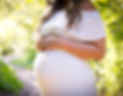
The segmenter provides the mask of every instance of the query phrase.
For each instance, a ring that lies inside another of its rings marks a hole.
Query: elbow
[[[96,57],[96,60],[99,61],[103,59],[104,55],[100,55]]]
[[[94,58],[98,61],[102,60],[104,58],[105,54],[105,52],[98,52],[96,56],[95,57],[97,58]]]

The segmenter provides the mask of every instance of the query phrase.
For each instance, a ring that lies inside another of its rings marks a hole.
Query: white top
[[[98,12],[96,11],[82,11],[82,20],[79,21],[77,25],[78,26],[75,26],[72,28],[68,30],[67,30],[69,33],[74,35],[75,36],[84,40],[91,41],[100,39],[104,37],[105,37],[105,33],[104,26],[102,22],[102,20]],[[43,25],[40,29],[41,34],[48,34],[53,32],[56,33],[63,35],[65,35],[64,32],[65,31],[66,31],[67,23],[68,21],[66,16],[66,12],[65,11],[62,11],[58,12]]]
[[[95,82],[95,78],[93,75],[93,73],[88,63],[82,59],[80,59],[77,57],[67,52],[59,50],[54,50],[56,51],[48,51],[41,53],[37,56],[36,63],[36,70],[43,76],[45,76],[41,78],[48,77],[49,77],[50,81],[48,81],[48,86],[52,86],[52,84],[56,84],[57,87],[58,86],[66,86],[64,89],[68,86],[72,88],[71,84],[73,84],[73,82],[78,82],[78,85],[79,86],[82,84],[82,86],[88,87]],[[93,41],[101,39],[105,37],[105,33],[103,24],[100,16],[98,12],[96,11],[82,11],[82,19],[78,24],[76,28],[75,26],[68,30],[67,31],[71,34],[72,34],[78,38],[88,41]],[[49,20],[41,27],[41,34],[48,34],[54,32],[55,32],[64,36],[65,35],[64,31],[66,31],[67,21],[67,19],[65,11],[61,11],[59,12],[58,12]],[[50,77],[50,76],[55,76],[51,78]],[[59,84],[60,80],[62,80],[61,83],[60,82]],[[64,82],[63,79],[60,78],[64,78]],[[83,82],[81,84],[79,82]],[[77,84],[75,85],[76,87],[77,85]],[[54,79],[55,78],[57,79]],[[60,84],[62,85],[59,85]]]

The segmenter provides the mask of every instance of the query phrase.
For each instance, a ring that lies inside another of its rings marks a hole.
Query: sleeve
[[[96,16],[98,17],[90,24],[92,25],[88,25],[90,26],[81,32],[81,37],[83,40],[92,41],[99,40],[106,37],[106,35],[105,30],[106,32],[105,27],[100,16]]]

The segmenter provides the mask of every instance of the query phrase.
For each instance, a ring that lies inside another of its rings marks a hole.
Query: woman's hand
[[[53,50],[57,48],[58,41],[59,37],[58,36],[48,35],[46,36],[41,36],[43,37],[39,39],[37,43],[37,49],[41,51],[49,50]]]

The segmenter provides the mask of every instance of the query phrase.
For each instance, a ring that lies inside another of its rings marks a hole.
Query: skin
[[[76,56],[81,59],[89,60],[91,59],[98,60],[102,59],[105,53],[105,38],[100,38],[102,39],[94,41],[90,42],[84,41],[82,39],[81,43],[79,40],[72,39],[68,36],[69,37],[65,37],[50,35],[43,37],[39,39],[37,43],[37,47],[39,51],[51,50],[55,50],[60,49],[58,50],[63,50],[75,56]],[[84,4],[87,5],[82,7],[84,10],[89,10],[87,11],[94,10],[94,8],[92,4],[87,0],[87,2],[86,0]]]
[[[71,38],[66,38],[58,36],[50,36],[52,35],[48,36],[48,38],[44,38],[40,39],[38,43],[37,42],[37,46],[38,50],[42,51],[49,50],[57,50],[57,49],[66,51],[67,52],[78,57],[78,58],[88,60],[93,59],[98,60],[102,59],[103,55],[104,57],[105,49],[105,38],[102,38],[102,39],[91,42],[81,41],[82,42],[78,41],[69,39]]]

